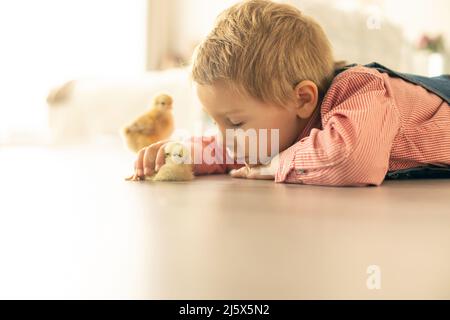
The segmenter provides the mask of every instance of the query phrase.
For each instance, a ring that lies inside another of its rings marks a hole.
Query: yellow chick
[[[186,181],[191,180],[194,178],[192,169],[192,165],[188,163],[190,163],[190,153],[187,147],[181,143],[177,142],[170,142],[165,145],[164,149],[165,153],[165,164],[161,166],[161,167],[151,180],[156,181]]]
[[[164,146],[165,158],[165,163],[160,168],[156,174],[142,178],[139,177],[134,174],[124,180],[128,181],[138,181],[142,180],[161,181],[188,181],[194,179],[193,170],[193,166],[190,161],[190,152],[186,146],[179,142],[169,142]]]
[[[137,152],[143,148],[158,141],[166,139],[173,133],[174,127],[174,122],[172,112],[172,108],[173,100],[168,94],[161,94],[156,96],[153,100],[151,109],[147,112],[140,116],[134,121],[121,129],[121,134],[127,147],[133,152]]]

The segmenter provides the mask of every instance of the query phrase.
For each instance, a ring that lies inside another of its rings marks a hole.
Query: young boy
[[[263,179],[272,179],[276,182],[337,186],[356,186],[381,185],[388,172],[399,172],[404,169],[446,166],[450,164],[450,79],[443,76],[436,80],[397,73],[377,64],[366,66],[356,65],[337,71],[330,44],[323,30],[315,21],[289,5],[260,0],[237,3],[219,15],[214,28],[196,50],[192,67],[192,77],[195,82],[198,96],[205,110],[215,121],[223,138],[227,129],[278,129],[279,154],[271,154],[270,164],[259,160],[255,166],[221,163],[200,163],[193,166],[195,174],[230,173],[233,177]],[[164,161],[163,147],[167,141],[162,141],[141,150],[135,164],[135,178],[153,174]],[[210,144],[216,142],[215,137],[205,137],[200,139],[192,138],[192,143]],[[249,151],[245,150],[245,159],[249,159]]]

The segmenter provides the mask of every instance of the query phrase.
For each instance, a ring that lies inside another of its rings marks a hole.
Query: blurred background
[[[174,97],[175,125],[178,133],[199,134],[211,129],[211,122],[201,110],[189,82],[187,68],[193,49],[209,31],[218,13],[235,2],[230,0],[18,0],[0,2],[0,146],[36,144],[65,144],[119,139],[118,129],[148,109],[153,95],[164,90]],[[359,63],[379,62],[400,71],[429,75],[449,73],[450,22],[447,15],[450,10],[450,2],[443,0],[336,0],[332,1],[290,0],[289,2],[315,18],[323,25],[334,47],[336,58]]]

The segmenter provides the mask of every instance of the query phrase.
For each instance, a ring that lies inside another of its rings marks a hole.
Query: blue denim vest
[[[402,78],[404,80],[414,84],[419,85],[442,98],[445,101],[450,104],[450,75],[443,75],[435,77],[428,77],[405,73],[401,73],[390,69],[376,62],[374,62],[362,66],[376,69],[380,72],[387,73],[389,76]],[[441,178],[450,178],[450,166],[443,167],[431,165],[425,165],[420,167],[414,168],[391,171],[388,171],[385,178],[386,180],[393,179]],[[346,69],[356,66],[358,64],[350,64],[335,71],[335,76]]]

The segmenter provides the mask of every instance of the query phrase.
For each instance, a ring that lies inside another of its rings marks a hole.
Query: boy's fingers
[[[147,147],[145,151],[143,163],[144,163],[144,175],[150,175],[153,173],[154,169],[154,159],[156,155],[156,152],[153,147]]]
[[[124,179],[127,181],[134,181],[138,180],[137,174],[136,173],[131,176]]]
[[[162,145],[159,149],[156,156],[155,163],[155,171],[158,171],[161,166],[164,165],[165,161],[165,145]]]
[[[138,153],[137,159],[135,163],[135,174],[139,176],[141,176],[144,174],[143,169],[143,161],[145,153],[146,148],[142,148]]]
[[[248,179],[268,180],[273,180],[274,178],[275,177],[269,174],[263,174],[260,167],[253,167],[255,168],[251,168],[247,176]]]
[[[156,155],[160,147],[168,141],[169,140],[163,140],[152,144],[146,148],[145,149],[144,157],[143,161],[144,171],[144,175],[150,175],[154,173]]]
[[[247,178],[248,170],[248,168],[244,166],[238,169],[234,169],[229,172],[230,175],[235,178]]]
[[[269,174],[263,174],[261,171],[261,167],[242,167],[238,169],[234,169],[230,171],[230,175],[233,177],[238,178],[257,179],[262,180],[273,180],[274,178],[275,177]]]

